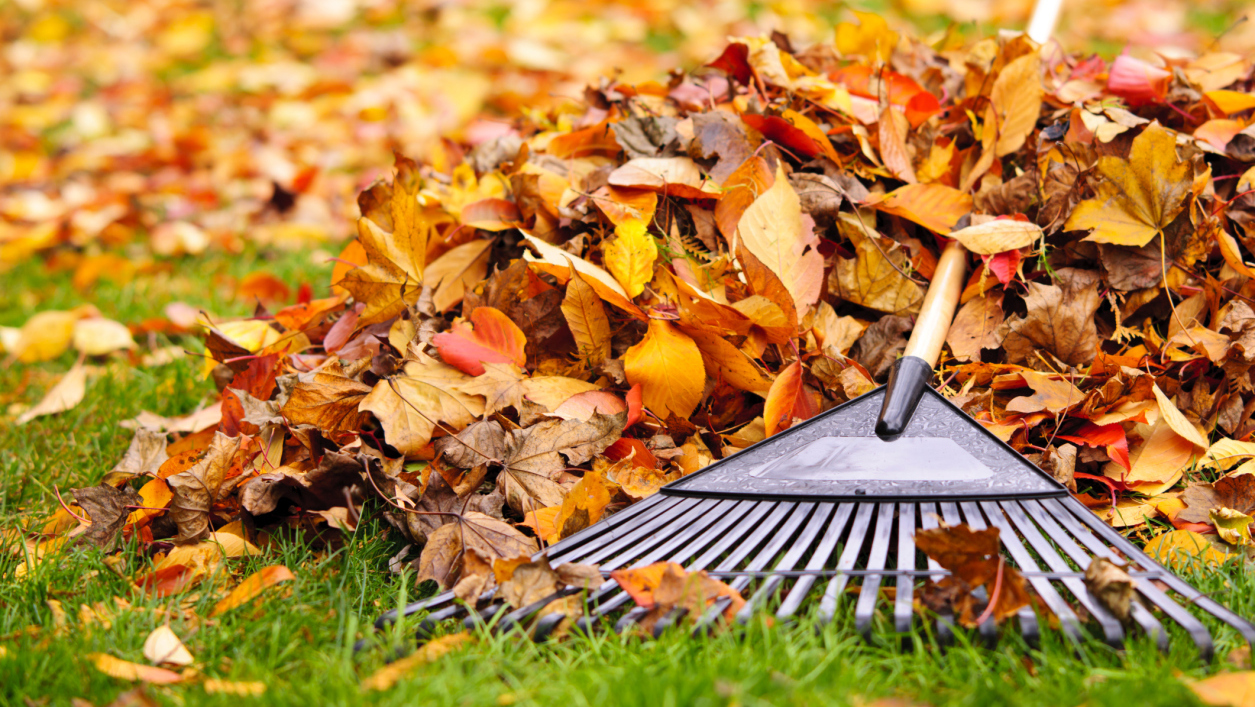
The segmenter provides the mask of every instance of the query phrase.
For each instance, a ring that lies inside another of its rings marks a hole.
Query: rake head
[[[797,426],[665,488],[660,493],[554,545],[544,552],[553,566],[568,562],[598,565],[603,572],[669,561],[725,581],[746,599],[735,620],[744,623],[760,611],[788,621],[806,610],[825,623],[853,604],[854,626],[869,637],[878,611],[889,612],[894,631],[908,633],[916,616],[912,602],[926,580],[939,580],[948,573],[915,547],[916,531],[963,523],[975,530],[997,527],[1004,560],[1018,569],[1069,638],[1079,641],[1092,636],[1118,648],[1129,632],[1144,631],[1164,650],[1170,646],[1168,624],[1177,623],[1207,660],[1214,654],[1212,635],[1199,616],[1201,611],[1233,627],[1249,642],[1255,640],[1255,626],[1211,599],[1152,559],[1073,498],[1062,487],[929,388],[903,434],[885,442],[871,432],[884,389],[879,390]],[[490,591],[472,608],[447,593],[382,616],[375,626],[382,627],[405,615],[428,612],[420,628],[420,638],[441,622],[464,616],[469,625],[485,621],[501,631],[527,624],[534,639],[543,641],[568,615],[553,603],[575,591],[570,589],[521,608],[508,607]],[[585,613],[575,627],[588,632],[604,625],[623,632],[647,615],[614,580],[608,580],[584,594]],[[1128,565],[1137,595],[1127,621],[1118,620],[1085,586],[1085,571],[1095,556]],[[1027,606],[1012,621],[1030,644],[1036,644],[1045,622]],[[728,600],[720,599],[693,620],[698,632],[722,618]],[[951,617],[936,616],[936,635],[944,641],[955,631]],[[654,625],[658,633],[684,618],[679,609]],[[999,629],[988,619],[976,631],[993,641]],[[881,587],[894,589],[891,600],[882,597]]]

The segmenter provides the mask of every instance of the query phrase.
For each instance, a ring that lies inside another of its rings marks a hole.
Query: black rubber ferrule
[[[891,439],[901,434],[909,423],[917,407],[925,389],[929,384],[933,375],[932,365],[919,357],[905,356],[896,361],[890,374],[881,411],[875,429],[876,435],[883,439]]]

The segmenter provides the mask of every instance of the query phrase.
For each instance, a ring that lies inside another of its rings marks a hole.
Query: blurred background
[[[1002,28],[1022,28],[1031,10],[1030,0],[901,0],[847,5],[809,0],[636,0],[621,2],[566,0],[399,2],[392,0],[216,0],[9,0],[0,6],[0,231],[0,273],[60,244],[76,245],[43,265],[74,274],[78,287],[156,267],[148,258],[257,247],[314,251],[325,260],[352,231],[356,192],[391,168],[393,149],[425,159],[439,153],[443,139],[475,144],[507,132],[511,114],[576,111],[585,86],[609,75],[629,83],[667,80],[668,70],[695,67],[716,57],[727,37],[779,31],[799,46],[832,40],[834,23],[851,19],[851,8],[876,11],[897,27],[952,46]],[[1109,59],[1135,44],[1139,55],[1245,51],[1255,45],[1255,27],[1241,19],[1242,3],[1225,0],[1159,0],[1088,2],[1066,2],[1057,39],[1069,53],[1096,53]],[[0,305],[23,305],[12,292]]]

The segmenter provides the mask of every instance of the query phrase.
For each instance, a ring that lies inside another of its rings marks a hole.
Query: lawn
[[[0,703],[66,704],[77,696],[102,706],[133,687],[95,670],[85,656],[98,651],[141,663],[143,642],[153,629],[167,622],[192,653],[201,678],[266,685],[261,704],[649,705],[863,704],[891,696],[940,706],[1010,703],[1029,705],[1179,705],[1196,703],[1185,682],[1231,666],[1225,658],[1243,644],[1231,630],[1210,624],[1217,636],[1217,662],[1210,666],[1199,661],[1186,637],[1174,636],[1172,653],[1162,654],[1143,639],[1120,652],[1094,641],[1077,651],[1054,633],[1036,650],[1014,637],[993,648],[965,642],[941,651],[929,635],[895,636],[882,625],[873,644],[863,642],[847,620],[820,627],[810,620],[775,626],[760,623],[697,641],[676,630],[656,641],[602,634],[537,645],[520,636],[476,631],[476,644],[411,670],[390,691],[365,691],[360,683],[397,653],[411,651],[413,620],[381,635],[373,648],[355,656],[353,644],[369,635],[373,618],[431,588],[414,586],[411,575],[390,574],[387,561],[403,547],[370,507],[356,532],[273,537],[263,556],[231,560],[191,593],[164,600],[151,598],[130,583],[138,568],[112,564],[94,547],[75,547],[18,579],[22,556],[6,552],[0,559]],[[120,365],[91,380],[85,400],[73,411],[20,426],[0,422],[0,511],[9,522],[42,520],[55,502],[53,484],[63,489],[95,483],[119,459],[131,435],[116,424],[144,410],[179,415],[214,395],[213,383],[201,376],[199,360],[189,357],[155,369]],[[250,252],[168,262],[179,277],[144,278],[124,285],[105,283],[80,294],[35,262],[12,271],[0,305],[0,326],[20,325],[34,311],[92,303],[106,315],[126,322],[180,300],[223,316],[247,314],[249,304],[233,299],[231,282],[259,268],[324,289],[328,269],[303,252],[264,256]],[[276,563],[292,569],[297,581],[276,587],[256,605],[207,620],[213,605],[240,579]],[[1244,568],[1234,565],[1190,574],[1189,579],[1245,616],[1255,615],[1255,581]],[[0,372],[0,388],[32,400],[74,361],[70,353],[53,365],[13,365]],[[158,704],[227,705],[242,699],[193,684],[145,688]],[[118,556],[137,563],[141,555],[130,547]],[[196,339],[178,338],[173,343],[196,349]]]

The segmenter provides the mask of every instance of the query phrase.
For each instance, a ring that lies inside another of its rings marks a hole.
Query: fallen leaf
[[[168,625],[162,625],[149,634],[143,646],[143,652],[146,659],[155,664],[168,664],[178,666],[185,666],[193,663],[194,659],[183,643]]]
[[[223,599],[216,603],[209,616],[215,617],[251,602],[271,587],[283,582],[295,580],[295,576],[287,567],[279,565],[264,568],[251,575],[238,585]]]
[[[1197,681],[1186,684],[1204,704],[1222,707],[1255,707],[1255,671],[1241,671],[1239,672],[1222,673]]]
[[[979,360],[982,351],[987,349],[991,350],[999,348],[1005,336],[1004,322],[1003,293],[995,292],[973,299],[959,309],[946,336],[946,342],[955,358],[962,362]]]
[[[800,361],[795,361],[783,369],[777,376],[767,394],[764,411],[764,418],[766,435],[770,436],[792,426],[795,422],[809,419],[820,411],[817,398],[804,384]]]
[[[228,483],[228,472],[241,443],[241,438],[231,438],[217,431],[204,457],[187,470],[166,478],[173,497],[168,511],[179,528],[178,542],[185,542],[201,538],[209,532],[209,519],[215,503],[236,484],[238,477]]]
[[[629,220],[615,226],[615,238],[604,245],[603,250],[606,266],[614,277],[623,287],[628,297],[635,298],[643,292],[646,284],[653,278],[654,265],[658,252],[653,237],[648,234],[645,221]]]
[[[798,319],[802,318],[817,301],[823,284],[823,257],[817,252],[818,239],[803,222],[799,199],[783,172],[783,167],[778,165],[773,185],[758,197],[743,213],[738,223],[736,233],[739,240],[757,259],[777,276],[788,291],[797,310]]]
[[[611,357],[611,332],[610,323],[602,303],[594,290],[577,271],[568,282],[566,291],[562,304],[562,312],[578,348],[580,355],[593,364],[599,363]]]
[[[469,379],[461,371],[424,355],[406,364],[403,375],[379,381],[366,397],[360,398],[359,411],[373,413],[383,427],[388,443],[406,455],[414,455],[427,446],[437,425],[442,423],[461,428],[483,414],[484,406],[478,397],[466,394],[461,388]]]
[[[258,697],[265,694],[267,687],[266,683],[255,681],[231,681],[209,678],[201,684],[207,694],[222,694],[240,697]]]
[[[1121,621],[1128,621],[1131,615],[1132,603],[1135,599],[1137,582],[1127,572],[1127,566],[1120,566],[1103,557],[1093,557],[1085,572],[1085,585],[1098,602]]]
[[[642,386],[642,397],[645,407],[664,418],[671,416],[688,417],[700,402],[705,384],[705,370],[700,351],[692,339],[668,322],[650,319],[648,331],[642,340],[627,350],[624,356],[624,366],[628,381]]]
[[[1003,346],[1009,363],[1034,362],[1039,349],[1045,349],[1068,365],[1083,365],[1093,360],[1100,342],[1094,316],[1100,304],[1098,291],[1099,279],[1097,273],[1071,269],[1058,270],[1058,285],[1046,285],[1034,282],[1028,284],[1028,292],[1024,298],[1028,313],[1022,317],[1014,317],[1007,320],[1008,331]]]
[[[1153,123],[1134,140],[1129,160],[1111,156],[1100,157],[1095,170],[1101,178],[1093,186],[1097,197],[1078,204],[1064,227],[1068,230],[1093,229],[1086,241],[1139,247],[1147,244],[1169,224],[1184,208],[1192,186],[1189,164],[1178,159],[1174,134]]]
[[[1229,557],[1224,553],[1218,550],[1201,534],[1187,530],[1173,530],[1158,536],[1147,543],[1144,551],[1153,558],[1176,572],[1198,571],[1221,566]]]
[[[908,260],[897,244],[880,236],[875,230],[867,229],[858,216],[842,214],[839,224],[842,234],[849,238],[856,248],[855,258],[838,260],[836,266],[829,276],[829,287],[840,297],[854,303],[890,314],[909,314],[917,312],[924,296],[924,287],[905,276]]]
[[[951,232],[948,237],[955,239],[968,250],[977,254],[991,255],[1026,247],[1038,241],[1043,235],[1042,228],[1033,223],[1009,219],[999,219]]]
[[[521,367],[526,364],[525,348],[527,341],[522,331],[503,312],[491,307],[478,307],[470,313],[470,324],[456,321],[450,331],[436,335],[432,340],[444,362],[469,375],[476,376],[484,374],[484,363],[512,363]]]
[[[361,683],[364,690],[382,691],[390,689],[400,680],[419,666],[434,662],[452,652],[464,649],[475,642],[474,637],[465,631],[445,636],[429,641],[411,655],[391,663],[379,669]]]
[[[44,396],[38,403],[20,415],[15,422],[19,425],[23,425],[38,417],[56,414],[70,410],[77,406],[83,399],[85,395],[87,370],[81,363],[76,363]]]
[[[118,679],[130,681],[139,681],[151,684],[165,685],[181,682],[183,678],[179,674],[166,669],[138,664],[122,660],[110,655],[101,653],[90,653],[87,657],[99,671]]]

